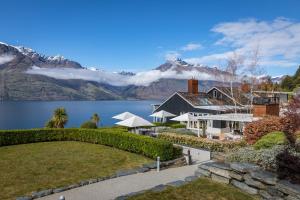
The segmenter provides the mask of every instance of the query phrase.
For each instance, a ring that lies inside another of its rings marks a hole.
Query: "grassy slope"
[[[29,194],[33,191],[64,186],[78,182],[78,181],[110,175],[121,169],[127,169],[137,167],[152,160],[139,155],[100,145],[76,142],[47,142],[43,143],[37,143],[2,147],[0,147],[0,186],[1,190],[0,195],[0,200],[13,199],[18,196]]]
[[[145,193],[129,198],[129,200],[172,200],[217,200],[215,199],[222,200],[253,200],[254,198],[250,196],[231,186],[226,185],[214,182],[210,180],[204,178],[200,178],[200,179],[183,186],[176,188],[170,187],[165,190],[161,192],[151,192],[149,191]]]

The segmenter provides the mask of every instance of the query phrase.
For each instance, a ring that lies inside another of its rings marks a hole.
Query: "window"
[[[213,90],[213,98],[217,98],[217,90]]]

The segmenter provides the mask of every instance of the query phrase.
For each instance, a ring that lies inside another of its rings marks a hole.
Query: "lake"
[[[150,100],[145,100],[143,101],[61,101],[39,102],[35,101],[17,102],[0,102],[0,129],[18,129],[39,128],[44,127],[45,123],[50,119],[55,109],[59,107],[64,107],[69,115],[69,121],[65,127],[78,127],[85,121],[89,120],[93,113],[99,113],[101,120],[101,126],[112,126],[117,120],[111,118],[113,116],[123,112],[128,111],[147,119],[152,120],[149,116],[152,112],[152,104],[158,103],[158,101]]]

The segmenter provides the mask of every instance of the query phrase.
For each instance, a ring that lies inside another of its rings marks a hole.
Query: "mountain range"
[[[128,72],[124,71],[120,72],[109,72],[92,68],[83,67],[80,63],[67,59],[62,56],[45,56],[29,48],[12,46],[4,43],[0,43],[0,100],[5,101],[36,100],[107,100],[130,99],[163,99],[170,95],[176,91],[187,91],[186,79],[194,77],[200,80],[200,90],[205,90],[214,85],[224,84],[219,77],[225,77],[228,73],[219,69],[200,65],[193,65],[179,59],[172,61],[168,61],[154,69],[145,72],[137,73]]]

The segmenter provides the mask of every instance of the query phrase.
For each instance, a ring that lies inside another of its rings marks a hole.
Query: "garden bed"
[[[224,152],[232,149],[246,146],[246,145],[245,141],[236,141],[238,142],[232,141],[224,141],[212,140],[205,138],[198,137],[186,135],[183,135],[175,133],[162,133],[158,135],[158,138],[177,144],[185,145],[188,146],[196,148],[204,149],[206,150],[220,152]]]

